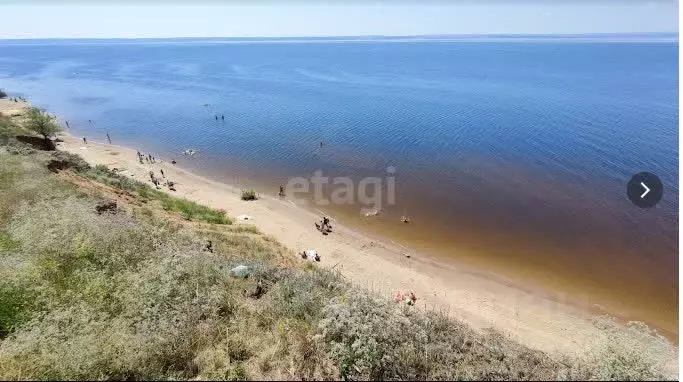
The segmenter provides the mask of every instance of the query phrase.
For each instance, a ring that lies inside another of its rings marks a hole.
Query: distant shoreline
[[[331,36],[296,36],[276,37],[272,36],[254,37],[237,37],[233,36],[213,37],[185,37],[181,36],[167,37],[115,37],[93,38],[69,37],[36,38],[30,37],[0,38],[0,43],[7,43],[48,42],[53,43],[61,41],[92,43],[127,43],[131,42],[164,43],[293,43],[366,42],[411,42],[416,41],[427,42],[431,41],[435,42],[500,41],[514,42],[519,41],[547,41],[558,42],[562,40],[577,42],[598,42],[602,41],[611,42],[648,42],[678,42],[678,32],[643,32],[641,33],[596,33],[574,34],[487,34],[399,35],[393,36],[387,35]]]

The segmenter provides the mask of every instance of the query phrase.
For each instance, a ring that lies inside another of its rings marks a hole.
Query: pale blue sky
[[[387,35],[536,33],[544,34],[660,32],[678,32],[678,1],[656,0],[531,0],[431,1],[415,2],[403,0],[395,1],[349,1],[321,2],[309,1],[193,2],[189,0],[166,3],[148,0],[140,5],[129,2],[104,1],[97,5],[83,1],[58,2],[38,1],[0,1],[1,26],[0,38],[48,38],[175,37],[318,36]]]

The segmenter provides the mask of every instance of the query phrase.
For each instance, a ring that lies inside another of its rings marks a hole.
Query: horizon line
[[[260,39],[274,40],[283,39],[360,39],[364,38],[385,39],[416,38],[457,38],[468,37],[472,38],[499,37],[546,37],[550,38],[571,37],[598,37],[621,36],[625,37],[630,36],[636,37],[651,36],[674,36],[678,39],[679,31],[674,31],[670,32],[597,32],[575,33],[489,33],[435,34],[397,35],[384,35],[378,34],[356,35],[337,35],[297,36],[198,36],[194,37],[186,36],[144,37],[56,37],[0,37],[0,41],[35,40],[150,40],[185,39]]]

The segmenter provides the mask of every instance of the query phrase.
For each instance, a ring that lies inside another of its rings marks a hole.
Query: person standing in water
[[[106,136],[107,140],[110,145],[111,143],[111,139],[109,134],[108,133],[107,131]]]
[[[67,128],[71,128],[70,127],[68,119],[66,122],[65,120],[65,123],[67,127]]]
[[[222,113],[221,118],[221,120],[225,121],[224,120],[224,116]]]

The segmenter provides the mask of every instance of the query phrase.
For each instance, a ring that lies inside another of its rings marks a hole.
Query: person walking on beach
[[[87,144],[87,138],[85,137],[82,138],[84,142],[84,144],[88,145]]]
[[[109,134],[108,133],[107,131],[106,136],[107,140],[110,145],[111,143],[111,139]]]
[[[163,169],[160,169],[160,172],[163,178],[164,177],[165,179],[165,175]]]

